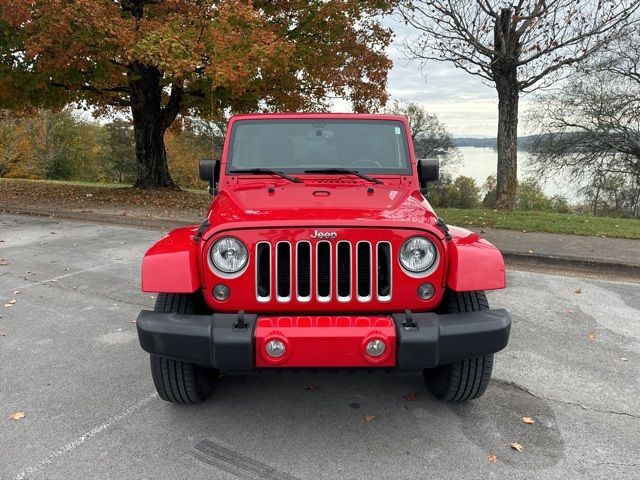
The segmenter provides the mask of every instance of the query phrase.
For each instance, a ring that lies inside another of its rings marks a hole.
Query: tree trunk
[[[498,157],[497,164],[495,208],[502,210],[511,210],[515,208],[516,204],[517,172],[517,150],[519,91],[516,71],[503,76],[496,76],[496,86],[499,101],[498,112],[498,126],[497,141]]]
[[[181,88],[176,86],[172,88],[171,95],[166,106],[162,108],[162,73],[155,67],[136,63],[131,66],[129,77],[129,84],[131,91],[131,108],[133,120],[137,166],[137,177],[134,187],[143,188],[177,188],[169,173],[164,142],[164,133],[175,119],[180,109],[182,92]]]

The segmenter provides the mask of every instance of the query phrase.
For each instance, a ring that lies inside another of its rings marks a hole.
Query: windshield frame
[[[323,173],[305,173],[304,170],[331,168],[344,168],[354,170],[360,173],[376,176],[403,176],[412,175],[413,169],[411,152],[409,146],[408,134],[405,124],[400,120],[384,118],[379,119],[370,117],[361,119],[355,118],[334,118],[328,116],[310,118],[306,117],[298,118],[263,118],[239,119],[233,122],[224,161],[225,165],[225,174],[231,176],[244,175],[237,171],[245,168],[233,166],[233,152],[238,130],[243,124],[266,124],[264,125],[297,123],[306,124],[321,123],[328,124],[381,123],[391,125],[401,129],[400,141],[405,163],[405,168],[394,168],[364,167],[344,165],[328,164],[310,166],[305,164],[293,167],[283,167],[276,165],[271,165],[263,167],[290,174],[313,176],[327,175]]]

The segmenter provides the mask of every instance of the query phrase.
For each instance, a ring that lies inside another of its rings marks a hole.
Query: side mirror
[[[439,179],[439,159],[420,159],[417,164],[418,170],[418,175],[421,188],[421,192],[422,191],[426,190],[426,182],[433,182]]]
[[[208,189],[210,194],[215,195],[218,193],[218,185],[220,177],[220,161],[218,160],[204,159],[206,160],[200,160],[199,165],[199,175],[201,179],[209,182],[209,186]]]

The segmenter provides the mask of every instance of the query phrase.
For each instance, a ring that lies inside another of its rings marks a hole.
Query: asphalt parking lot
[[[0,305],[11,304],[0,308],[0,479],[144,478],[237,479],[478,479],[495,478],[526,479],[567,478],[638,479],[640,474],[640,285],[511,270],[508,290],[488,293],[491,305],[510,309],[514,319],[510,346],[496,357],[494,379],[483,399],[464,405],[441,404],[426,392],[420,376],[379,373],[288,373],[224,378],[210,401],[198,406],[174,406],[157,398],[151,380],[147,356],[138,346],[134,320],[140,309],[152,307],[154,299],[139,292],[139,267],[142,254],[161,235],[158,231],[0,214],[0,257],[8,264],[0,266]],[[520,453],[509,446],[518,441],[524,448]],[[9,416],[24,411],[24,419],[12,420]],[[522,423],[523,416],[532,417],[536,424]]]

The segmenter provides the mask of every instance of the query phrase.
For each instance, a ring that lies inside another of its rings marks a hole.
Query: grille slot
[[[258,243],[256,253],[256,280],[257,298],[261,301],[268,301],[270,298],[270,288],[271,280],[270,276],[271,268],[271,262],[270,245],[267,243]]]
[[[277,292],[278,300],[285,301],[291,298],[291,247],[289,243],[283,242],[277,243],[276,258],[277,264],[276,268],[277,288]]]
[[[387,242],[382,242],[377,244],[377,295],[380,300],[386,300],[390,299],[391,293],[391,245]]]
[[[358,300],[365,301],[371,299],[371,245],[367,242],[359,242],[357,245],[357,282]]]
[[[296,264],[297,272],[297,294],[299,300],[309,300],[311,295],[311,246],[309,242],[299,242],[297,245]]]
[[[349,300],[351,296],[351,244],[348,242],[342,241],[337,243],[337,295],[340,300]]]
[[[331,293],[331,244],[328,242],[318,242],[317,247],[317,295],[319,300],[326,300],[330,299]]]

